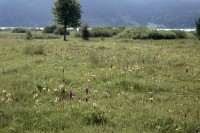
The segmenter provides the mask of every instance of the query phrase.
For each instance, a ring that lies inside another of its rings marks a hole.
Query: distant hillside
[[[80,0],[82,7],[83,12],[82,18],[82,22],[87,22],[91,26],[100,26],[104,25],[111,26],[124,25],[129,26],[140,25],[144,25],[152,27],[167,28],[191,28],[195,26],[194,20],[200,17],[200,0],[165,0],[167,1],[159,0]],[[0,0],[0,26],[40,26],[44,26],[53,23],[53,16],[51,11],[53,6],[53,0],[32,0],[34,1],[26,0]]]

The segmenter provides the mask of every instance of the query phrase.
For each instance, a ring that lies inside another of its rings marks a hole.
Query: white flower
[[[59,88],[63,89],[61,88],[64,88],[64,84],[60,84],[59,87]]]

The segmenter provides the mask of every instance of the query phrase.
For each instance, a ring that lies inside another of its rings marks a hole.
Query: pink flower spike
[[[73,94],[71,90],[70,89],[69,96],[70,100],[73,99]]]
[[[85,90],[87,96],[89,92],[89,89],[87,88]]]

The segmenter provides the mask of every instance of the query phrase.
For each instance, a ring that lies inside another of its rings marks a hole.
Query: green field
[[[92,38],[88,41],[84,41],[80,38],[76,38],[72,35],[68,36],[68,41],[63,41],[61,36],[56,39],[42,39],[24,40],[25,34],[15,34],[0,32],[0,133],[9,132],[15,133],[24,132],[80,132],[91,133],[95,132],[116,133],[152,132],[187,133],[193,133],[200,132],[200,42],[194,36],[187,39],[163,40],[137,40],[110,38]],[[85,88],[89,87],[89,94],[86,96]],[[73,97],[68,96],[71,90]]]

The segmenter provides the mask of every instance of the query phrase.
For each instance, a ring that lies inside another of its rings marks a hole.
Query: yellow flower
[[[11,96],[9,92],[8,94],[7,92],[6,97],[10,97]]]
[[[93,107],[97,107],[97,104],[95,103],[93,103]]]

